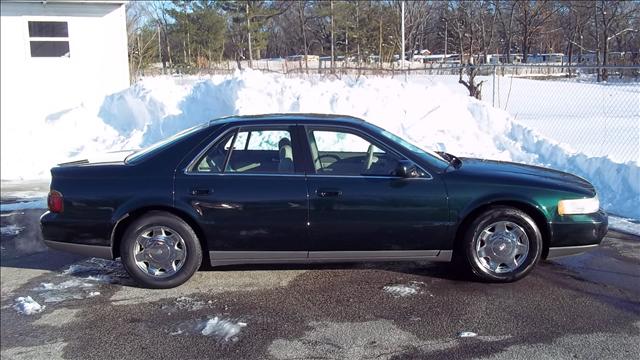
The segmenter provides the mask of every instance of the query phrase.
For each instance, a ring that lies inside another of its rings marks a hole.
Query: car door
[[[261,125],[246,127],[237,127],[227,131],[196,157],[183,173],[177,172],[175,182],[175,199],[178,207],[186,207],[196,215],[203,229],[212,264],[225,264],[239,262],[264,262],[306,258],[308,249],[307,226],[307,190],[304,174],[300,169],[297,150],[299,140],[294,135],[295,125]]]
[[[339,127],[307,126],[305,130],[311,162],[310,171],[307,177],[310,199],[309,217],[311,245],[309,257],[330,259],[341,258],[349,259],[368,258],[419,258],[438,257],[441,249],[451,249],[446,239],[448,216],[446,191],[443,183],[421,169],[419,178],[406,178],[395,176],[395,170],[399,161],[405,159],[403,155],[384,146],[371,135],[353,128]]]

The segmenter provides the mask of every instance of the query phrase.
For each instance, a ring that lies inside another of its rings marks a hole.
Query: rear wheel
[[[529,273],[540,259],[543,246],[542,237],[539,229],[531,217],[519,209],[501,206],[492,208],[482,214],[472,222],[465,234],[463,241],[463,247],[466,263],[474,276],[480,280],[496,282],[511,282],[521,279]]]
[[[140,285],[150,288],[170,288],[178,286],[185,282],[193,275],[200,265],[202,260],[202,250],[196,234],[188,224],[178,217],[167,212],[153,211],[132,222],[125,232],[121,244],[120,252],[123,264],[128,272]]]

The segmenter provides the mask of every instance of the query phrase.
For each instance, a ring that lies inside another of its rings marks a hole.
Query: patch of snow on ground
[[[9,217],[21,215],[24,215],[24,212],[6,212],[8,213],[4,213],[0,214],[0,217]]]
[[[90,258],[79,263],[73,264],[63,271],[59,276],[64,277],[72,276],[73,278],[56,283],[52,282],[41,283],[40,286],[33,289],[43,298],[45,303],[55,303],[74,299],[78,300],[90,298],[100,295],[99,286],[106,284],[132,284],[132,281],[120,263],[121,262],[95,258]]]
[[[220,338],[226,341],[231,340],[236,337],[247,324],[243,322],[235,322],[217,317],[212,318],[214,319],[210,319],[206,322],[204,327],[201,331],[202,335],[208,336],[212,335]]]
[[[234,342],[238,340],[240,332],[247,326],[247,322],[216,316],[215,317],[202,320],[192,320],[181,324],[178,328],[168,333],[171,335],[180,335],[185,334],[192,335],[196,334],[206,336],[211,336],[223,341],[230,341]]]
[[[68,269],[63,270],[61,275],[70,275],[91,281],[108,284],[123,284],[128,285],[133,284],[133,282],[120,261],[110,260],[98,258],[92,258],[70,265]]]
[[[197,300],[189,297],[185,297],[183,296],[178,298],[177,298],[175,302],[175,307],[180,310],[188,310],[193,311],[201,309],[205,307],[206,307],[207,303],[204,302],[206,301],[201,300]]]
[[[30,295],[25,297],[19,297],[15,299],[15,303],[13,306],[16,311],[21,314],[27,315],[31,315],[42,312],[46,306],[38,304]]]
[[[23,227],[13,224],[9,225],[0,227],[0,234],[4,236],[15,236],[19,234],[23,229],[24,231],[24,227]]]
[[[41,297],[43,298],[45,303],[55,303],[74,299],[78,300],[92,297],[91,293],[95,292],[94,290],[97,284],[89,282],[84,279],[72,279],[57,284],[51,283],[41,283],[41,285],[33,289],[33,290],[38,292]]]
[[[416,295],[422,292],[422,287],[424,287],[425,283],[421,282],[412,281],[408,284],[397,284],[385,286],[383,288],[384,291],[396,297],[402,297]]]
[[[458,337],[466,338],[467,337],[476,337],[477,335],[476,333],[467,331],[462,331],[457,334]]]

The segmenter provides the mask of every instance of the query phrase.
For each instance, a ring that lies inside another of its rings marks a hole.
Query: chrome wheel
[[[474,253],[476,262],[486,269],[493,273],[502,274],[513,272],[523,264],[527,258],[529,251],[529,239],[525,231],[521,226],[509,221],[500,221],[491,224],[482,230],[476,240]]]
[[[156,226],[143,231],[136,239],[133,252],[136,265],[148,274],[155,277],[162,278],[174,275],[185,263],[187,252],[184,240],[177,232],[170,228],[165,226]]]

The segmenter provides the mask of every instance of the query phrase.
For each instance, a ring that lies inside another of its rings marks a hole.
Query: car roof
[[[302,113],[275,113],[273,114],[247,115],[235,115],[212,120],[209,123],[210,126],[224,124],[263,124],[267,122],[280,123],[294,122],[299,123],[307,123],[340,124],[348,124],[353,125],[367,123],[362,119],[348,115],[326,114]]]

